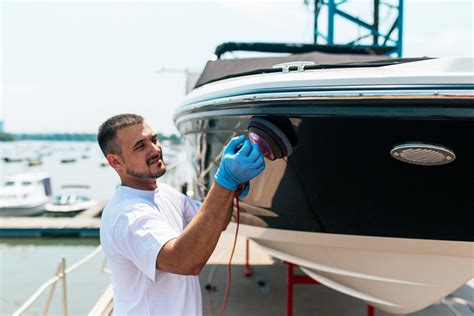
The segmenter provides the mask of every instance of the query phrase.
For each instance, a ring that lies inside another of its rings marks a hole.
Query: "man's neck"
[[[151,191],[156,189],[157,188],[157,184],[156,180],[149,180],[149,181],[141,179],[140,180],[130,179],[121,179],[122,181],[122,185],[136,189],[143,190],[147,190]]]

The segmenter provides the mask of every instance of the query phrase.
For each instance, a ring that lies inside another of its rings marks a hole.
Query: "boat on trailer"
[[[241,203],[240,234],[249,237],[274,257],[298,265],[308,275],[326,286],[360,299],[382,310],[392,313],[411,313],[425,308],[462,286],[474,276],[474,233],[472,221],[474,196],[474,58],[428,58],[392,59],[386,56],[364,55],[357,51],[331,53],[309,52],[282,57],[217,60],[208,63],[194,89],[186,97],[175,115],[175,124],[185,140],[184,145],[196,175],[196,192],[203,198],[211,185],[224,147],[231,138],[246,133],[254,142],[263,141],[266,145],[266,169],[250,182],[251,192]],[[280,160],[270,156],[280,149]]]

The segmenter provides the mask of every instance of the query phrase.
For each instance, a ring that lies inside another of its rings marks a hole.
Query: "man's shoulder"
[[[155,209],[153,203],[146,199],[139,196],[136,196],[117,191],[112,198],[107,204],[104,209],[102,215],[102,220],[111,223],[116,222],[118,218],[123,217],[132,217],[138,215],[139,213],[152,211]]]
[[[157,197],[157,202],[162,206],[166,205],[166,203],[167,203],[175,206],[180,208],[183,207],[186,196],[182,193],[173,187],[167,184],[163,183],[159,183],[158,186],[159,190],[159,194]],[[164,201],[165,204],[160,203]]]
[[[133,197],[133,198],[117,200],[112,200],[108,203],[104,209],[104,212],[111,213],[118,215],[124,215],[127,213],[155,210],[155,207],[152,202],[142,198],[138,197]]]

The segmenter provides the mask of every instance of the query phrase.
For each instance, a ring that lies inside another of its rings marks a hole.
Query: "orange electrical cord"
[[[239,190],[235,192],[235,197],[237,212],[236,225],[237,223],[236,230],[233,245],[231,253],[228,264],[227,282],[227,286],[223,302],[220,308],[219,313],[220,316],[223,316],[224,314],[230,292],[231,280],[231,272],[232,264],[231,266],[233,256],[235,251],[238,234],[239,228],[240,216],[239,195],[243,191]]]

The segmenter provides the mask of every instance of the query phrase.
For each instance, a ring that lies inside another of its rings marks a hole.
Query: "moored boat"
[[[43,173],[25,173],[7,177],[5,178],[0,189],[0,216],[31,216],[43,214],[45,204],[47,203],[51,194],[51,184],[49,176]]]
[[[249,134],[249,124],[269,145],[281,132],[286,136],[268,147],[274,150],[291,148],[291,155],[276,160],[266,159],[266,170],[251,182],[250,194],[241,204],[241,234],[251,238],[276,258],[299,265],[306,273],[321,283],[346,294],[359,298],[383,310],[393,313],[410,313],[428,306],[455,290],[474,277],[474,237],[471,212],[474,206],[474,150],[472,143],[474,132],[474,58],[410,59],[391,59],[385,56],[329,54],[315,52],[282,57],[209,61],[194,90],[187,95],[175,116],[175,122],[184,139],[188,154],[196,173],[196,191],[204,197],[212,182],[223,147],[234,135]],[[259,119],[270,123],[260,125]]]
[[[45,206],[45,210],[47,215],[52,216],[61,216],[63,217],[76,215],[80,212],[91,208],[96,206],[98,202],[90,197],[87,192],[91,187],[87,185],[83,185],[71,184],[61,186],[60,192],[49,202]]]
[[[64,158],[59,161],[63,164],[71,163],[75,163],[76,161],[76,159],[74,158]]]

